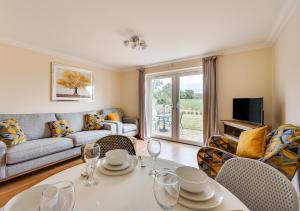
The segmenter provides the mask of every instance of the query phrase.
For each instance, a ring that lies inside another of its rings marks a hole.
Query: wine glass
[[[74,207],[75,203],[75,190],[74,185],[72,182],[68,181],[61,181],[63,182],[58,182],[52,185],[49,185],[42,193],[42,198],[41,196],[39,211],[72,211]]]
[[[59,210],[58,205],[59,196],[58,193],[58,188],[53,185],[49,185],[42,193],[42,194],[39,207],[39,211],[57,211]]]
[[[154,181],[153,189],[155,198],[157,203],[163,209],[161,210],[169,211],[171,210],[177,205],[179,197],[180,188],[178,176],[172,172],[168,171],[163,171],[161,172],[156,174]]]
[[[157,158],[159,155],[161,151],[161,144],[159,140],[157,139],[149,139],[147,144],[147,148],[148,152],[152,158],[153,160],[153,166],[152,170],[149,171],[149,175],[151,176],[155,176],[158,172],[158,170],[156,168],[156,162]]]
[[[86,176],[85,185],[88,186],[96,185],[98,182],[96,178],[94,178],[94,170],[96,169],[98,160],[100,155],[100,148],[99,144],[95,143],[93,143],[85,145],[84,150],[84,157],[87,164],[86,165]]]
[[[69,181],[62,181],[54,184],[57,189],[58,189],[59,197],[59,210],[62,211],[72,211],[75,205],[75,188],[73,182]]]

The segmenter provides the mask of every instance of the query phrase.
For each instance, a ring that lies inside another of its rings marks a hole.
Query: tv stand
[[[224,129],[224,136],[234,141],[238,141],[240,134],[244,131],[250,130],[253,129],[260,127],[259,125],[253,124],[247,122],[236,120],[222,120]]]

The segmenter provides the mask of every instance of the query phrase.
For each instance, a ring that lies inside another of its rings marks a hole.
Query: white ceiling
[[[145,65],[159,62],[209,53],[230,48],[267,42],[270,34],[278,24],[278,19],[289,1],[290,4],[293,0],[156,0],[0,0],[0,40],[11,40],[34,47],[82,59],[103,66],[114,68],[123,68],[140,65]],[[135,33],[139,33],[147,42],[149,48],[145,51],[139,51],[124,47],[122,41]]]

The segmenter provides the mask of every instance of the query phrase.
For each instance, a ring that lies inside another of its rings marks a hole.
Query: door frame
[[[174,120],[173,118],[175,117],[174,100],[175,97],[174,88],[176,88],[174,82],[174,76],[171,74],[165,73],[163,74],[152,74],[146,75],[146,82],[147,86],[146,91],[147,92],[146,97],[146,109],[147,113],[146,114],[148,123],[147,124],[147,130],[149,133],[150,137],[173,141],[175,138],[175,131],[176,127],[174,127]],[[152,134],[152,97],[151,92],[152,88],[151,84],[152,85],[151,81],[154,79],[160,79],[163,78],[171,78],[172,84],[172,110],[171,114],[172,118],[171,136],[170,137],[158,135],[159,134]]]
[[[180,76],[194,75],[199,74],[203,74],[202,65],[198,67],[188,68],[175,70],[171,71],[160,72],[147,74],[145,75],[146,89],[146,114],[147,124],[147,130],[150,136],[150,137],[162,139],[176,142],[194,145],[201,146],[202,143],[200,142],[193,141],[180,138],[180,125],[179,121],[180,117],[180,95],[179,97],[180,91]],[[152,109],[151,80],[160,78],[171,78],[172,82],[172,122],[172,126],[171,137],[161,136],[156,134],[152,134]]]
[[[196,75],[203,74],[202,69],[203,68],[197,70],[180,72],[176,74],[176,82],[178,87],[179,88],[175,90],[176,92],[176,118],[178,122],[176,122],[176,137],[175,141],[177,142],[200,146],[202,145],[202,142],[199,142],[180,138],[180,105],[180,77],[183,76]]]

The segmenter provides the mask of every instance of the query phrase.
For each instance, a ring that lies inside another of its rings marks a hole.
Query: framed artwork
[[[63,65],[62,64],[52,63],[52,100],[57,101],[92,101],[94,96],[94,92],[93,75],[92,71],[85,70],[80,68]]]

